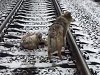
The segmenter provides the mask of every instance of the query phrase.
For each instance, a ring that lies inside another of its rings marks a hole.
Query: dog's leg
[[[64,41],[64,46],[66,49],[66,36],[65,34]]]
[[[61,53],[61,51],[63,43],[60,39],[60,42],[58,39],[57,41],[57,46],[56,50],[57,48],[59,58],[62,60]]]
[[[52,48],[48,47],[48,59],[51,60],[51,49]]]
[[[65,47],[65,33],[64,35],[65,31],[63,28],[63,47]]]
[[[60,45],[57,49],[58,51],[58,55],[60,59],[61,60],[62,60],[61,53],[61,51],[62,47]]]
[[[51,51],[52,49],[51,46],[52,48],[51,43],[51,39],[49,35],[48,37],[48,59],[51,60]]]
[[[67,26],[63,25],[63,47],[66,47],[66,27]]]

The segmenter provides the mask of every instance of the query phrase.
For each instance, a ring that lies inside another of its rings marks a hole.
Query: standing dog
[[[61,58],[59,59],[63,59],[61,57],[61,51],[62,47],[65,47],[66,45],[66,37],[67,31],[69,27],[72,20],[73,20],[70,12],[65,12],[64,14],[58,17],[50,27],[48,33],[48,58],[51,59],[51,53],[55,51],[58,51],[58,56]]]

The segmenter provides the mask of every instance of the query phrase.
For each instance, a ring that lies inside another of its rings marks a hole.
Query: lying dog
[[[70,25],[70,22],[73,20],[70,12],[67,12],[57,18],[54,22],[50,27],[48,33],[48,58],[51,59],[51,53],[55,51],[58,51],[58,56],[61,58],[59,59],[63,59],[61,57],[61,51],[62,47],[65,47],[66,45],[66,39],[67,31]]]
[[[26,35],[22,37],[21,42],[22,40],[21,45],[22,47],[26,49],[33,50],[34,49],[38,49],[41,44],[41,46],[42,48],[45,44],[46,46],[46,41],[42,38],[42,34],[40,33],[30,33],[26,34]]]

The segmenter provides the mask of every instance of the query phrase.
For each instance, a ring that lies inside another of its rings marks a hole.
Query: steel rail
[[[77,45],[71,32],[70,31],[69,29],[67,34],[68,36],[67,35],[68,42],[69,44],[71,49],[70,49],[72,53],[72,54],[74,57],[76,61],[77,62],[75,62],[78,68],[78,70],[80,70],[81,75],[92,75],[86,62],[82,55],[82,54]]]
[[[68,42],[70,46],[70,51],[71,51],[73,56],[76,61],[75,64],[76,62],[77,67],[80,72],[81,75],[92,75],[86,62],[82,55],[82,54],[78,47],[72,34],[70,30],[70,28],[67,33],[67,36]],[[62,13],[62,9],[61,9],[59,4],[57,0],[52,0],[54,4],[55,8],[57,12],[57,14],[59,17]]]
[[[56,11],[57,16],[60,16],[62,13],[62,11],[57,1],[58,0],[52,0],[53,3]]]
[[[25,0],[20,0],[13,9],[9,14],[5,20],[3,22],[0,27],[0,35],[2,35],[1,32],[2,34],[3,30],[10,21],[14,14],[16,13],[23,2]]]

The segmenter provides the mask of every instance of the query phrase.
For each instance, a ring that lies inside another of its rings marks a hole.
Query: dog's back
[[[69,29],[70,25],[70,24],[73,20],[73,19],[70,12],[66,11],[68,12],[66,12],[62,15],[57,18],[55,22],[55,23],[59,23],[58,24],[63,26],[64,30],[63,28],[63,47],[66,47],[66,42],[67,30]]]
[[[70,12],[65,12],[65,13],[57,18],[54,23],[56,23],[63,26],[64,30],[63,33],[64,31],[64,37],[66,35],[66,31],[67,31],[70,25],[70,24],[72,21],[73,20]]]

